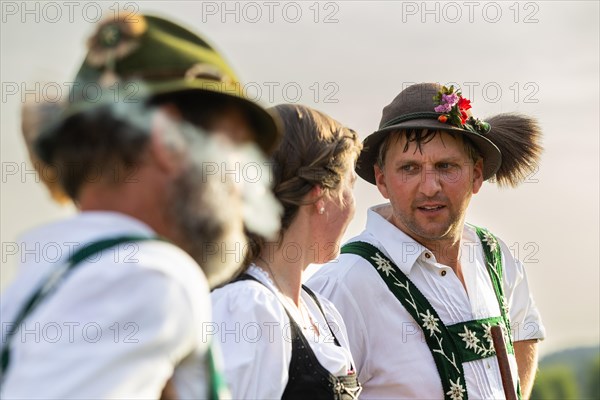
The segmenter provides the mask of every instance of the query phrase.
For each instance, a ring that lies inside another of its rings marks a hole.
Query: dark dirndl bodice
[[[288,375],[288,381],[281,399],[290,400],[298,399],[333,400],[349,400],[358,398],[361,388],[356,373],[343,376],[334,376],[320,364],[301,328],[282,304],[285,311],[290,321],[292,352]],[[327,321],[322,307],[315,294],[310,289],[303,285],[302,289],[310,295]],[[234,281],[253,280],[263,284],[257,279],[245,273]],[[336,345],[341,346],[330,326],[328,326]]]

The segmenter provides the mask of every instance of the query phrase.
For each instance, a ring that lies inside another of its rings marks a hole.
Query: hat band
[[[381,130],[397,124],[403,122],[416,119],[433,119],[437,120],[440,114],[436,112],[417,112],[415,113],[410,113],[401,115],[388,121],[379,128]]]
[[[402,115],[391,120],[380,126],[379,130],[381,130],[398,124],[407,121],[417,119],[433,119],[437,120],[441,114],[436,112],[416,112]],[[491,128],[490,124],[484,121],[471,117],[461,126],[452,125],[464,130],[472,132],[479,135],[485,135],[490,132]]]

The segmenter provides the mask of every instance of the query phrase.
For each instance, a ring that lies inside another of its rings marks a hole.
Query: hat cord
[[[427,118],[428,119],[435,119],[437,120],[440,114],[436,112],[416,112],[414,113],[410,113],[401,115],[389,121],[387,121],[384,125],[379,128],[380,130],[394,125],[403,122],[410,120]]]

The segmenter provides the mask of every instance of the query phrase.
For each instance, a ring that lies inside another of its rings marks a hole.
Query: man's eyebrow
[[[446,163],[444,162],[453,163],[461,163],[464,161],[462,157],[458,156],[446,156],[435,160],[436,165],[438,163]],[[423,161],[419,159],[415,159],[408,157],[407,158],[403,158],[401,159],[395,160],[394,165],[398,165],[402,164],[411,163],[419,164],[423,163]]]
[[[421,161],[408,158],[409,159],[405,159],[395,160],[394,164],[395,166],[405,164],[411,163],[420,164],[421,162]]]
[[[452,163],[459,163],[463,162],[463,159],[461,157],[457,156],[450,156],[446,157],[443,157],[436,161],[436,163],[445,163],[443,162]]]

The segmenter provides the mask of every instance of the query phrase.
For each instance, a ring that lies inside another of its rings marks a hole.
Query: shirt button
[[[440,274],[441,274],[442,278],[443,277],[447,274],[447,271],[443,270],[442,270]]]
[[[431,259],[431,254],[430,253],[426,253],[424,254],[425,258],[429,259],[430,257]]]

